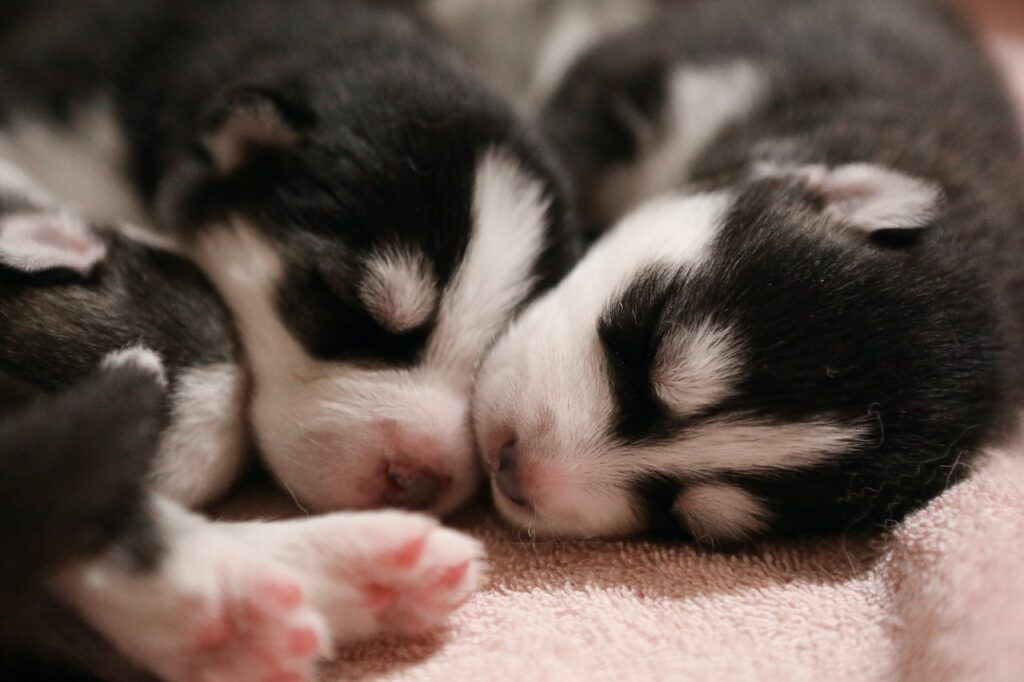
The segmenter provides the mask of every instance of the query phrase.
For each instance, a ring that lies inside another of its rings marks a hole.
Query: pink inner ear
[[[91,238],[83,232],[79,233],[69,231],[57,222],[61,219],[55,217],[53,220],[40,220],[33,230],[33,241],[41,246],[50,247],[57,251],[67,251],[85,256],[95,250],[97,246],[97,240]]]
[[[0,221],[0,261],[8,266],[28,272],[36,272],[61,268],[68,269],[86,274],[107,255],[105,244],[80,220],[65,214],[16,214]]]

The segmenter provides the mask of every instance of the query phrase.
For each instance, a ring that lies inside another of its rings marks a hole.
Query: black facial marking
[[[672,429],[673,419],[652,388],[650,380],[650,370],[662,338],[662,318],[673,287],[677,286],[677,278],[663,267],[651,267],[640,273],[629,286],[603,313],[598,323],[598,334],[604,354],[616,409],[616,418],[612,426],[613,436],[627,443],[644,443],[666,437]]]
[[[323,274],[315,270],[294,270],[284,281],[278,291],[278,307],[285,322],[311,355],[322,360],[370,361],[397,366],[410,366],[419,359],[435,326],[433,317],[414,329],[398,333],[387,330],[359,302],[357,293],[352,289],[340,292],[325,281]]]
[[[646,529],[656,537],[692,541],[692,534],[679,520],[673,510],[673,504],[685,484],[676,477],[667,475],[652,474],[633,482],[629,491],[631,504],[639,517],[644,520]]]
[[[976,283],[957,274],[949,262],[934,262],[920,249],[885,249],[857,239],[839,239],[817,226],[814,210],[776,182],[753,183],[737,197],[703,266],[676,277],[646,272],[606,314],[602,326],[620,436],[638,442],[676,439],[684,458],[687,424],[666,419],[649,386],[649,368],[656,351],[659,325],[689,326],[703,319],[717,319],[743,340],[743,370],[732,393],[718,405],[692,419],[695,425],[713,415],[786,423],[811,420],[859,430],[863,437],[814,467],[734,475],[730,480],[764,501],[773,514],[773,529],[785,534],[805,534],[875,525],[897,519],[937,493],[961,473],[954,462],[974,451],[994,427],[998,396],[991,312],[965,303],[980,295]]]

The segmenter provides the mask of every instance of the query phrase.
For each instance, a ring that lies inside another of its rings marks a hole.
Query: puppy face
[[[301,114],[262,93],[246,93],[213,120],[203,138],[212,168],[184,202],[201,229],[193,235],[193,252],[234,311],[254,375],[253,420],[258,442],[273,472],[302,504],[318,509],[399,506],[445,513],[466,500],[478,480],[478,468],[468,416],[468,395],[478,361],[515,312],[561,268],[563,219],[553,178],[503,112],[483,107],[453,114],[449,103],[402,102],[411,109],[389,117],[337,111],[338,103],[322,103]]]
[[[882,168],[858,165],[839,168],[761,169],[760,178],[729,192],[655,200],[627,217],[591,251],[566,279],[527,310],[489,354],[479,374],[474,406],[476,430],[498,508],[511,522],[542,534],[581,536],[614,535],[649,529],[666,530],[710,543],[737,542],[768,532],[823,532],[896,516],[926,494],[940,464],[948,464],[949,445],[985,408],[985,382],[991,380],[991,355],[982,342],[949,330],[990,325],[983,315],[948,302],[956,296],[947,278],[906,238],[925,239],[942,201],[932,185]],[[969,354],[957,349],[959,342],[973,346]]]

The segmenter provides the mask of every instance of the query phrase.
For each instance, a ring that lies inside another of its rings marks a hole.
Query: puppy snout
[[[516,445],[515,441],[510,441],[499,449],[497,467],[494,473],[495,482],[502,494],[515,504],[522,507],[528,507],[529,503],[524,491],[520,474],[517,464]]]
[[[425,510],[435,506],[451,485],[450,478],[426,468],[409,464],[391,463],[387,465],[385,473],[386,479],[382,501],[385,506],[402,508],[412,510]]]

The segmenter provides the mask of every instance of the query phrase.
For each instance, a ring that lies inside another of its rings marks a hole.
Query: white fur
[[[165,368],[162,358],[152,349],[139,345],[112,352],[105,356],[101,363],[101,367],[108,369],[116,369],[126,367],[133,367],[148,373],[154,377],[161,385],[166,386],[168,382]]]
[[[423,5],[426,15],[490,85],[527,116],[533,116],[560,82],[574,61],[586,50],[605,37],[640,23],[652,14],[658,4],[652,0],[495,0],[430,0]]]
[[[245,546],[222,524],[213,524],[167,500],[154,501],[156,524],[166,551],[155,570],[133,569],[114,549],[101,556],[62,567],[51,583],[56,594],[130,659],[169,682],[184,682],[202,679],[263,679],[277,669],[292,670],[304,680],[311,679],[317,650],[289,653],[290,632],[300,629],[311,633],[322,648],[328,638],[326,623],[321,614],[301,597],[301,583],[277,562]],[[287,590],[299,598],[286,603],[277,595]]]
[[[478,168],[474,188],[472,232],[470,242],[462,261],[443,296],[437,328],[428,348],[426,364],[451,376],[461,391],[468,391],[473,371],[483,354],[510,319],[514,309],[526,297],[534,283],[532,269],[545,244],[546,216],[549,200],[540,181],[530,176],[508,154],[492,150],[484,156]]]
[[[384,370],[346,363],[321,362],[310,357],[285,327],[275,306],[275,295],[283,267],[275,249],[245,223],[205,229],[197,244],[196,256],[234,312],[252,371],[252,423],[263,457],[285,487],[303,504],[319,510],[377,506],[389,460],[417,465],[451,477],[453,487],[437,507],[445,510],[463,501],[475,485],[477,477],[465,421],[466,398],[423,370]]]
[[[418,632],[439,626],[482,583],[484,552],[477,541],[439,526],[427,517],[397,512],[343,513],[286,522],[213,523],[165,498],[153,498],[152,511],[164,552],[152,571],[133,567],[116,546],[100,556],[62,567],[51,580],[50,589],[130,659],[169,682],[191,682],[195,680],[262,680],[292,672],[298,680],[316,680],[315,658],[329,653],[332,643],[346,644],[381,632]],[[296,634],[302,634],[305,644],[296,648]]]
[[[0,216],[0,263],[25,272],[38,272],[60,268],[72,270],[84,275],[89,274],[97,264],[105,259],[107,251],[105,243],[81,220],[65,212],[53,213],[33,213]]]
[[[746,419],[729,419],[704,423],[677,441],[666,445],[650,447],[630,454],[629,467],[635,471],[663,472],[681,475],[700,473],[736,472],[741,473],[762,473],[775,469],[798,468],[826,461],[857,443],[867,432],[867,425],[850,425],[830,422],[822,419],[789,422]]]
[[[246,384],[244,374],[240,367],[232,363],[221,363],[187,370],[178,379],[171,397],[171,421],[161,440],[160,448],[150,468],[149,476],[155,489],[192,508],[211,502],[225,492],[238,475],[244,462],[246,443],[245,412],[246,404]]]
[[[43,189],[40,184],[15,163],[0,157],[0,195],[14,196],[23,198],[35,206],[41,208],[50,208],[54,205],[53,198]],[[2,133],[0,133],[0,153],[3,149],[3,140]]]
[[[437,326],[421,363],[410,369],[379,369],[354,363],[318,361],[310,357],[285,327],[276,308],[276,292],[285,268],[273,245],[243,221],[204,229],[193,248],[195,255],[234,312],[253,375],[252,420],[258,444],[268,464],[287,489],[303,503],[315,509],[364,508],[379,504],[389,464],[434,472],[450,480],[450,489],[431,511],[445,512],[466,501],[480,477],[468,420],[468,395],[477,363],[530,288],[533,264],[543,247],[547,201],[539,182],[529,177],[508,156],[495,151],[482,159],[475,186],[473,229],[467,251],[439,302]]]
[[[64,206],[82,211],[90,217],[110,221],[126,220],[143,225],[145,213],[137,197],[120,171],[127,163],[126,145],[110,105],[97,101],[77,110],[68,123],[32,118],[18,118],[8,123],[0,133],[0,154],[20,166],[39,181]]]
[[[754,169],[757,177],[792,177],[806,183],[810,189],[819,193],[824,200],[826,214],[844,224],[866,232],[872,232],[883,229],[915,229],[925,226],[934,219],[943,201],[942,189],[935,183],[874,164],[859,163],[830,168],[823,165],[783,166],[762,162]]]
[[[438,296],[435,280],[422,256],[393,249],[386,249],[370,257],[364,265],[365,274],[359,288],[360,297],[370,313],[383,327],[393,332],[405,332],[424,324],[434,311]]]
[[[424,516],[394,511],[380,512],[347,512],[277,523],[242,523],[231,526],[231,533],[251,547],[275,557],[298,574],[311,601],[327,619],[335,642],[345,642],[363,638],[385,631],[413,632],[437,626],[483,581],[484,552],[478,541],[438,525],[436,521]],[[387,601],[377,605],[368,604],[367,584],[393,593]],[[443,582],[444,573],[466,566],[465,573],[452,583]],[[395,556],[407,554],[403,561],[396,561]],[[409,549],[418,550],[418,555],[409,555]]]
[[[485,462],[494,470],[497,451],[507,442],[515,441],[517,473],[531,508],[514,505],[493,486],[498,509],[515,523],[543,534],[587,536],[625,534],[642,526],[628,489],[640,477],[659,474],[681,477],[729,472],[762,472],[817,463],[849,447],[866,432],[863,426],[834,423],[826,417],[797,422],[769,422],[741,415],[699,422],[668,443],[623,446],[608,435],[615,409],[604,354],[597,332],[601,315],[641,273],[659,263],[671,273],[701,268],[730,204],[729,195],[715,194],[659,199],[633,212],[600,241],[561,284],[524,312],[485,360],[478,377],[474,405],[475,426]],[[660,397],[682,416],[690,415],[730,395],[742,370],[743,340],[732,330],[707,323],[676,330],[655,358],[652,379]]]
[[[524,478],[538,512],[535,516],[521,514],[497,494],[498,507],[521,523],[539,531],[591,535],[634,531],[639,522],[621,488],[622,481],[606,431],[614,410],[597,328],[600,315],[642,271],[660,263],[674,271],[701,266],[730,202],[728,195],[711,195],[663,198],[638,209],[591,249],[582,262],[554,289],[525,311],[502,337],[481,368],[475,392],[474,413],[478,441],[491,467],[498,447],[514,439],[523,465],[538,469]]]
[[[647,123],[640,114],[624,109],[622,116],[636,121],[634,131],[642,146],[638,160],[609,171],[595,194],[599,203],[598,209],[601,219],[612,222],[647,199],[685,184],[688,180],[691,165],[725,128],[746,116],[762,103],[767,92],[767,77],[760,68],[747,61],[698,67],[688,66],[679,68],[670,75],[667,89],[668,98],[661,120]]]
[[[745,491],[735,486],[719,483],[701,483],[688,486],[677,497],[673,509],[697,541],[731,540],[736,541],[748,539],[766,528],[770,515],[762,503]]]
[[[682,327],[673,330],[670,336],[662,341],[652,366],[651,382],[659,398],[679,415],[690,415],[719,402],[729,395],[742,369],[742,358],[735,335],[725,329],[704,323],[694,328]]]

